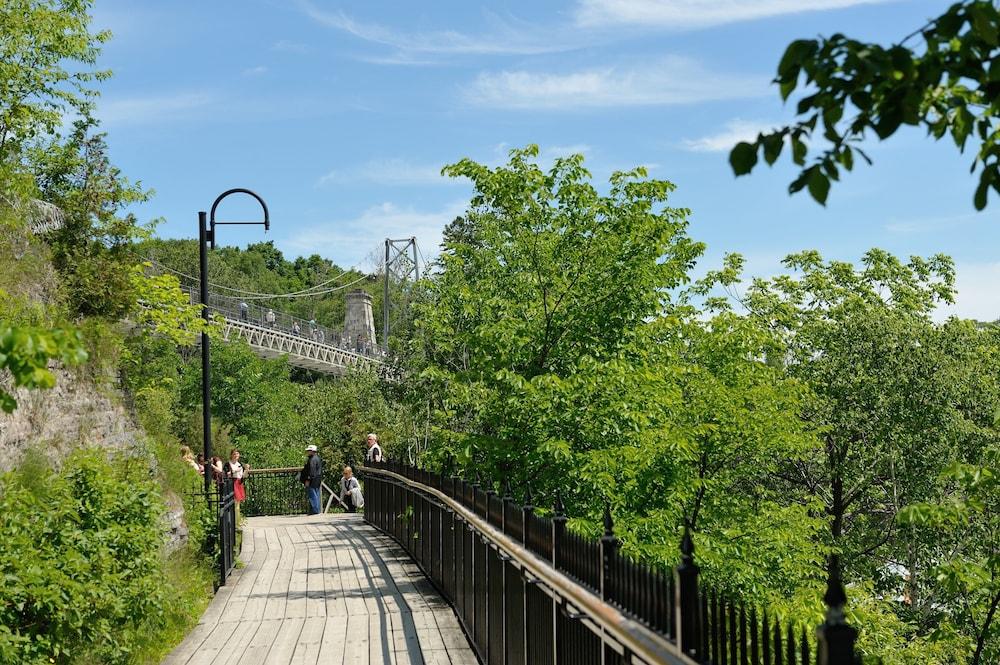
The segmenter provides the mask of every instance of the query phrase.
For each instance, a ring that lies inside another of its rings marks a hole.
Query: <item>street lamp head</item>
[[[215,241],[215,225],[256,225],[263,224],[266,233],[269,229],[269,212],[266,204],[260,196],[251,190],[244,188],[233,188],[219,195],[213,203],[210,212],[210,228],[208,232],[208,238],[211,248],[214,249]],[[260,205],[263,211],[263,221],[217,221],[215,216],[217,208],[222,200],[231,195],[237,193],[246,194],[256,199]]]

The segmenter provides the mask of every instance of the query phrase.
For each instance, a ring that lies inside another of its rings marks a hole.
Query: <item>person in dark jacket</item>
[[[310,514],[319,514],[321,511],[321,503],[320,490],[322,482],[322,462],[317,452],[317,447],[314,445],[307,445],[306,452],[308,456],[304,466],[300,474],[300,479],[306,487],[307,495],[310,506]]]

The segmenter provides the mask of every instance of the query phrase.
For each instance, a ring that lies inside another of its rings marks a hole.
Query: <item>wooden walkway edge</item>
[[[361,515],[331,515],[247,518],[243,531],[242,568],[236,570],[225,587],[221,588],[195,628],[162,662],[166,665],[290,664],[395,665],[474,665],[478,662],[454,613],[415,564],[394,541],[363,522]]]

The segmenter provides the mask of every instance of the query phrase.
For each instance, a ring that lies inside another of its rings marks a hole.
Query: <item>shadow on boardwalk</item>
[[[300,663],[472,665],[478,662],[450,606],[443,600],[409,557],[390,539],[364,523],[359,515],[312,516],[248,518],[244,530],[242,559],[247,566],[237,570],[211,603],[197,626],[163,662],[169,665],[279,664]]]

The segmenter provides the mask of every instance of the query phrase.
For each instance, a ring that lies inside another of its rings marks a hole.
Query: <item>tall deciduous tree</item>
[[[963,459],[998,437],[993,421],[997,406],[995,341],[967,321],[934,322],[930,316],[938,302],[951,301],[954,279],[951,261],[941,256],[904,263],[880,250],[867,252],[860,266],[822,259],[815,251],[789,256],[784,264],[795,273],[753,282],[743,300],[752,317],[775,330],[783,344],[773,352],[773,362],[784,367],[789,376],[808,384],[813,396],[801,415],[819,431],[823,445],[819,454],[808,460],[789,460],[780,475],[791,493],[820,497],[829,520],[828,543],[841,553],[848,577],[859,584],[872,584],[875,597],[902,599],[894,607],[914,635],[929,636],[939,625],[929,611],[942,602],[934,572],[941,550],[912,529],[901,529],[897,517],[905,506],[939,496],[939,476],[952,460]]]
[[[493,480],[509,480],[519,497],[529,485],[538,504],[551,506],[556,490],[581,528],[594,528],[605,502],[610,503],[627,551],[661,563],[674,562],[684,523],[694,530],[702,564],[719,587],[789,593],[802,578],[818,577],[823,554],[814,537],[825,522],[768,483],[782,459],[804,457],[817,441],[797,417],[803,389],[762,360],[770,334],[752,321],[727,314],[706,323],[679,293],[702,246],[686,236],[687,210],[668,207],[669,181],[647,180],[642,169],[613,175],[606,196],[591,184],[580,155],[560,159],[546,172],[533,161],[538,149],[513,150],[509,164],[493,169],[466,160],[446,169],[447,173],[469,177],[477,189],[467,213],[449,227],[438,271],[429,279],[430,301],[421,307],[417,321],[425,362],[419,389],[433,396],[434,444],[429,456],[442,462],[449,455]]]

